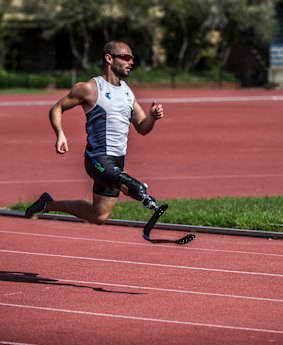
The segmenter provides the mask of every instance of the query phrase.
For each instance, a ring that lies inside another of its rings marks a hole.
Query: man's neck
[[[119,79],[116,75],[112,74],[112,75],[107,74],[103,74],[102,76],[106,81],[115,86],[120,86],[120,80],[121,82],[120,77]]]

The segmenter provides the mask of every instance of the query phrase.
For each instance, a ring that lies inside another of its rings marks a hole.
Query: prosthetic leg
[[[195,238],[195,235],[189,234],[176,241],[172,240],[156,239],[152,240],[149,236],[152,229],[161,215],[165,212],[169,205],[165,204],[158,206],[155,199],[151,196],[147,194],[147,184],[142,183],[130,176],[126,172],[122,172],[117,176],[119,177],[118,188],[125,194],[142,203],[146,208],[154,210],[154,213],[148,222],[145,226],[143,231],[143,235],[144,239],[153,243],[173,243],[182,245],[187,243]]]
[[[125,172],[121,172],[119,175],[119,189],[121,190],[127,195],[138,201],[141,201],[143,205],[147,208],[155,210],[159,209],[154,198],[147,194],[147,185],[143,183],[142,183],[130,176]]]

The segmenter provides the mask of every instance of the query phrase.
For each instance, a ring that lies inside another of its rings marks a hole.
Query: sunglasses
[[[128,61],[127,62],[131,60],[134,60],[134,56],[133,56],[129,54],[110,54],[111,56],[115,58],[119,58],[124,61]]]

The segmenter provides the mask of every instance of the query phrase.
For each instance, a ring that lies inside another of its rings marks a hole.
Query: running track
[[[87,224],[2,217],[0,229],[1,250],[0,344],[168,344],[283,344],[283,283],[283,247],[281,241],[253,238],[199,234],[196,240],[185,246],[148,244],[142,238],[140,229],[105,226],[99,227]],[[174,197],[198,197],[232,195],[282,195],[282,99],[263,99],[271,93],[255,91],[251,93],[228,91],[199,92],[155,90],[156,98],[165,98],[166,119],[159,123],[155,133],[144,138],[131,133],[127,171],[149,183],[151,193],[159,198]],[[49,106],[11,105],[0,106],[2,150],[1,148],[0,195],[2,207],[11,202],[35,197],[45,188],[57,197],[88,197],[90,185],[82,168],[83,139],[84,135],[83,117],[77,110],[70,112],[66,127],[71,151],[65,156],[56,156],[53,151],[54,139],[46,118]],[[0,101],[41,101],[43,96],[12,97],[2,96]],[[152,93],[137,90],[137,96],[143,99],[146,108]],[[154,230],[157,237],[176,238],[179,234]],[[260,100],[243,99],[247,96],[265,96]],[[51,102],[59,95],[49,95],[44,101]],[[282,96],[282,92],[271,92],[273,96]],[[199,97],[207,98],[200,102]]]
[[[154,94],[157,100],[163,98],[166,117],[158,123],[154,132],[144,137],[131,130],[126,165],[127,172],[147,183],[151,194],[158,198],[237,196],[282,195],[283,177],[283,147],[282,122],[283,92],[267,91],[231,91],[197,92],[180,90],[172,91],[164,90],[138,91],[136,93],[138,99],[145,100],[142,104],[148,112],[150,95]],[[69,144],[69,153],[60,157],[54,153],[55,138],[48,119],[49,106],[59,98],[58,93],[44,97],[40,95],[34,96],[0,96],[0,104],[8,101],[13,102],[40,101],[44,100],[50,105],[36,106],[0,106],[1,167],[0,172],[0,207],[14,202],[32,200],[45,189],[57,198],[91,198],[91,183],[83,168],[83,155],[85,144],[84,114],[79,109],[75,109],[64,115],[64,125]],[[280,96],[280,100],[273,99]]]

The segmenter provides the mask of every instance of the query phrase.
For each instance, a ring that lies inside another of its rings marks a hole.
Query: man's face
[[[128,46],[124,45],[117,45],[115,48],[114,52],[110,54],[112,58],[112,70],[116,76],[117,75],[120,79],[127,78],[132,68],[134,63],[133,61],[134,57],[133,57],[131,49]]]

